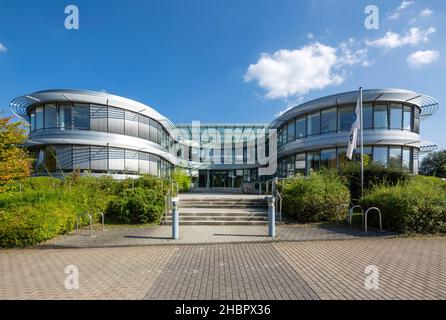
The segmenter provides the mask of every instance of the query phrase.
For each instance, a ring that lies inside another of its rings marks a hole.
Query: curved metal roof
[[[399,89],[370,89],[366,90],[363,90],[363,102],[388,101],[393,101],[413,104],[421,108],[421,112],[420,116],[422,120],[434,114],[439,109],[439,104],[437,100],[432,97],[407,90]],[[272,128],[279,128],[290,119],[304,113],[315,111],[333,106],[350,103],[356,103],[359,91],[357,90],[332,95],[312,100],[299,105],[291,109],[273,121],[270,126]]]

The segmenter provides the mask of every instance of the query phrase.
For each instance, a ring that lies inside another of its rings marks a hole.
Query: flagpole
[[[363,197],[364,195],[364,154],[363,135],[363,88],[361,87],[359,88],[360,94],[360,130],[361,134],[360,138],[361,148],[361,193]]]

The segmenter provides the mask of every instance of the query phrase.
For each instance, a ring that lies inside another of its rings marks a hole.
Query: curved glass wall
[[[161,177],[169,177],[173,168],[169,162],[158,156],[150,153],[127,149],[101,146],[65,145],[46,145],[32,150],[36,159],[35,172],[38,175],[44,175],[51,173],[71,172],[75,170],[85,171],[93,173],[124,174],[149,174]]]
[[[350,131],[353,119],[355,105],[343,105],[336,107],[330,107],[292,119],[278,130],[278,147],[290,142],[307,137]],[[419,112],[419,108],[401,103],[392,103],[380,102],[378,103],[364,103],[363,108],[363,121],[365,130],[404,130],[419,133],[419,123],[420,119]]]
[[[345,157],[346,151],[346,147],[341,148],[334,148],[306,151],[308,152],[300,152],[296,154],[282,158],[278,160],[278,175],[280,178],[293,176],[297,174],[306,175],[313,171],[316,171],[323,167],[333,169],[339,168],[349,160]],[[387,166],[400,167],[407,171],[414,172],[416,168],[414,166],[414,160],[418,159],[418,149],[398,146],[364,146],[364,154],[368,156],[374,162],[380,163]],[[354,161],[360,161],[360,151],[356,148],[354,156]]]
[[[149,140],[162,146],[167,149],[172,142],[168,133],[160,123],[153,119],[138,113],[111,106],[93,104],[75,103],[64,103],[49,103],[33,107],[29,109],[30,129],[31,133],[39,130],[52,129],[57,128],[61,130],[86,130],[119,134],[136,137]]]

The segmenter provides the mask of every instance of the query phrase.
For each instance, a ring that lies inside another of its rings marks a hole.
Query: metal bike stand
[[[367,232],[367,220],[369,211],[373,211],[373,210],[377,211],[379,215],[380,230],[382,233],[382,217],[380,209],[376,207],[370,207],[365,213],[365,232]]]
[[[82,213],[77,215],[76,226],[76,236],[78,235],[79,223],[79,216],[83,214],[88,216],[89,217],[90,233],[90,237],[92,237],[93,236],[92,231],[92,216],[85,211]]]
[[[352,227],[352,219],[354,212],[355,209],[358,208],[361,210],[362,218],[362,225],[364,225],[364,212],[363,208],[359,205],[354,205],[356,206],[351,207],[349,211],[349,213],[348,222],[350,226],[350,231]]]

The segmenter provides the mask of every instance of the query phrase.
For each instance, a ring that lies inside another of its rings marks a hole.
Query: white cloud
[[[410,6],[414,4],[414,1],[406,1],[404,0],[396,10],[399,11],[403,10]]]
[[[428,42],[431,34],[435,33],[436,29],[435,28],[431,28],[424,30],[417,28],[411,28],[404,36],[396,33],[388,31],[384,37],[373,41],[366,41],[366,44],[373,47],[379,47],[388,49],[392,49],[403,46],[408,45],[416,45],[423,42]]]
[[[408,8],[410,6],[414,4],[414,1],[402,1],[400,5],[394,10],[388,13],[387,14],[387,19],[390,20],[397,20],[400,18],[401,14],[401,12]]]
[[[0,44],[0,52],[6,52],[7,51],[7,47],[1,43]]]
[[[420,16],[423,17],[427,17],[431,16],[434,12],[434,11],[428,8],[426,10],[425,8],[422,12],[421,10]]]
[[[316,37],[311,33],[308,33],[307,36],[308,39],[312,40]]]
[[[411,68],[417,68],[427,64],[433,63],[435,61],[439,58],[440,54],[438,51],[431,50],[428,50],[424,51],[418,51],[412,54],[407,58],[407,62]]]
[[[342,44],[337,48],[327,46],[318,42],[304,46],[301,49],[291,50],[282,49],[272,54],[263,53],[257,63],[250,65],[244,77],[245,81],[248,82],[256,80],[261,88],[265,89],[267,98],[274,99],[281,98],[286,99],[293,96],[305,94],[314,89],[322,89],[331,85],[339,85],[345,80],[344,75],[346,67],[365,62],[367,51],[353,50],[352,47],[354,40],[350,40]]]

